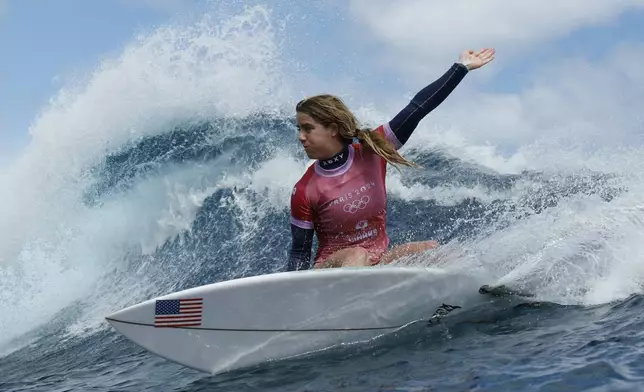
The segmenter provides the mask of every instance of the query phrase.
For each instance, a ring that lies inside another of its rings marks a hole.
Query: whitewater
[[[524,390],[638,390],[644,380],[644,296],[644,150],[637,145],[588,149],[572,134],[524,143],[510,153],[466,139],[450,124],[425,119],[401,152],[423,168],[388,171],[389,233],[393,243],[433,239],[442,244],[439,250],[400,262],[480,273],[489,280],[536,293],[535,301],[498,303],[468,312],[434,327],[415,326],[376,342],[335,349],[308,357],[280,361],[213,377],[171,363],[146,352],[117,335],[103,319],[107,314],[152,297],[198,285],[284,270],[290,241],[289,195],[308,162],[296,139],[293,106],[305,94],[319,93],[307,79],[311,73],[286,57],[285,30],[267,7],[257,6],[229,16],[210,12],[195,22],[163,26],[137,37],[118,54],[60,90],[32,122],[30,143],[16,160],[0,173],[0,391],[213,391],[339,391]],[[402,108],[367,98],[352,106],[365,124],[376,125]]]

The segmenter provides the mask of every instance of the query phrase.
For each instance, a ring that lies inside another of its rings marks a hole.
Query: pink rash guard
[[[322,263],[333,253],[344,248],[363,247],[368,251],[372,264],[377,264],[380,258],[388,249],[389,241],[386,231],[386,187],[385,182],[387,162],[368,147],[363,147],[357,150],[352,146],[348,146],[348,160],[341,166],[332,170],[325,170],[318,161],[311,165],[294,187],[291,198],[291,224],[304,229],[314,229],[317,235],[319,245],[314,259],[316,264]],[[372,131],[381,133],[398,149],[402,145],[386,123]]]

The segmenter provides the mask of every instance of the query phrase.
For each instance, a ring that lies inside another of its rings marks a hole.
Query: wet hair
[[[418,165],[408,160],[398,153],[394,145],[382,135],[367,128],[360,128],[356,118],[341,99],[335,96],[326,94],[321,94],[304,99],[296,104],[296,112],[307,114],[317,122],[327,127],[335,123],[342,138],[352,141],[357,138],[361,145],[365,144],[386,161],[395,166],[402,165],[412,167],[418,167]]]

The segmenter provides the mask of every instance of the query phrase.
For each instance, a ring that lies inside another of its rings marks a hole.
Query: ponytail
[[[356,130],[357,139],[365,144],[373,151],[387,162],[398,168],[398,165],[401,165],[411,167],[420,167],[419,165],[406,159],[395,149],[394,145],[381,134],[367,129]]]

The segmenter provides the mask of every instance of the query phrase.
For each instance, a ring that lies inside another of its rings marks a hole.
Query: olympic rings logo
[[[344,211],[352,214],[356,213],[358,210],[366,208],[366,207],[370,201],[370,197],[366,195],[361,198],[362,199],[356,200],[353,201],[353,202],[345,204],[343,207]]]

